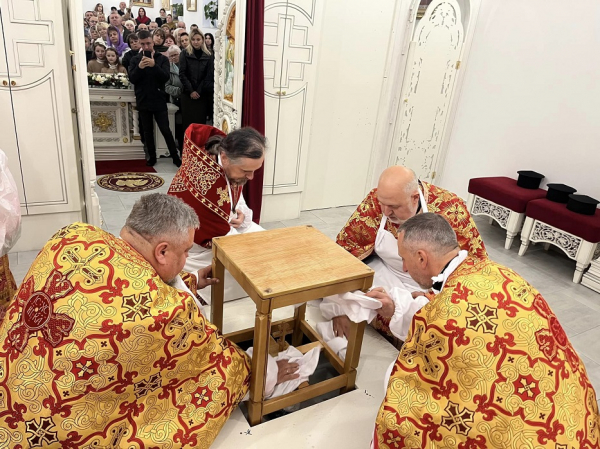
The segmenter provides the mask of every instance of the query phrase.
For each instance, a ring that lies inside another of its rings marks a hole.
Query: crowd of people
[[[122,1],[118,8],[113,6],[109,13],[105,13],[103,5],[99,2],[92,11],[85,11],[84,27],[87,67],[88,73],[126,74],[134,86],[136,95],[136,106],[139,112],[139,127],[148,166],[154,166],[157,159],[152,124],[153,118],[164,137],[174,164],[180,166],[184,130],[192,123],[206,124],[212,122],[213,108],[215,39],[211,33],[204,34],[195,23],[191,25],[189,31],[182,20],[175,22],[163,7],[160,11],[160,15],[153,20],[147,14],[144,7],[137,8],[136,14]],[[175,136],[173,136],[168,125],[167,101],[177,105]]]

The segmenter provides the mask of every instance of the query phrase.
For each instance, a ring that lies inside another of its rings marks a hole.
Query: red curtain
[[[264,14],[264,0],[247,0],[246,9],[247,18],[246,23],[245,58],[245,71],[242,113],[242,126],[251,126],[264,135],[265,130],[263,48]],[[264,167],[255,172],[255,177],[244,186],[243,194],[249,208],[253,210],[253,221],[259,224],[261,211]]]

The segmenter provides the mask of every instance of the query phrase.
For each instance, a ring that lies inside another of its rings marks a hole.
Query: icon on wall
[[[181,16],[182,19],[184,12],[184,8],[182,3],[175,3],[171,5],[172,11],[172,17],[174,22],[178,21]]]
[[[197,0],[187,0],[187,10],[190,11],[197,11]]]

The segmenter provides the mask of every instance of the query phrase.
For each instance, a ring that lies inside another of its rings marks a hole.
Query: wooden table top
[[[213,239],[213,255],[218,251],[220,261],[227,259],[243,273],[258,294],[263,298],[272,298],[317,287],[325,286],[368,277],[373,275],[373,270],[346,251],[318,230],[311,226],[294,227],[221,237]]]

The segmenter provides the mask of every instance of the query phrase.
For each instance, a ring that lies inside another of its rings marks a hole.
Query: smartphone
[[[143,55],[146,57],[151,58],[152,56],[152,52],[150,51],[143,51]]]

